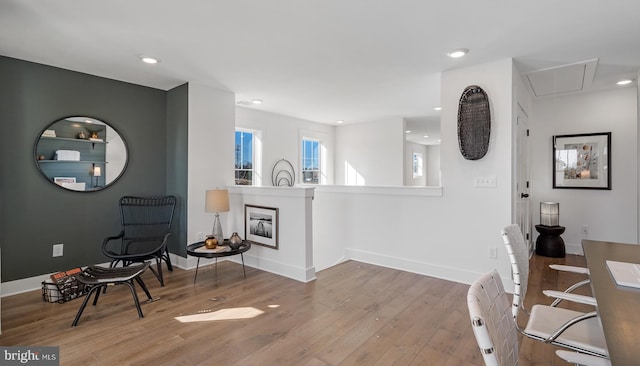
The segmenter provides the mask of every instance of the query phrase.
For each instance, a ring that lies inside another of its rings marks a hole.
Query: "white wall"
[[[440,171],[441,167],[440,156],[440,145],[427,145],[427,186],[441,186],[440,177],[441,173]]]
[[[197,237],[197,233],[211,233],[214,215],[204,211],[205,191],[234,184],[234,139],[235,97],[232,93],[189,82],[189,91],[188,113],[189,119],[188,136],[188,166],[187,219],[187,243],[192,243],[203,239]],[[176,256],[178,266],[189,267],[184,258]],[[227,215],[223,213],[221,217],[223,229],[227,226]],[[228,236],[228,230],[224,234]]]
[[[294,279],[303,282],[308,282],[316,279],[313,258],[313,237],[312,204],[314,187],[261,187],[237,186],[229,188],[230,194],[229,233],[237,232],[242,238],[246,238],[245,225],[244,205],[264,206],[278,209],[278,250],[257,245],[253,245],[251,249],[243,255],[247,265]],[[240,259],[235,256],[231,260],[238,262]]]
[[[404,186],[426,186],[427,184],[429,171],[428,167],[428,163],[430,160],[428,154],[427,146],[406,141],[405,144],[404,169]],[[418,177],[413,177],[413,153],[418,153],[422,155],[422,169],[423,175]]]
[[[334,180],[334,148],[335,130],[334,126],[252,109],[240,107],[236,107],[236,116],[235,127],[240,128],[261,131],[261,135],[263,151],[262,168],[262,186],[272,186],[271,172],[275,163],[284,158],[293,164],[296,174],[296,183],[301,183],[301,137],[310,137],[319,139],[326,145],[328,155],[326,159],[326,184],[333,184]]]
[[[482,272],[497,268],[503,277],[510,278],[509,262],[500,233],[501,229],[512,222],[512,197],[511,190],[512,174],[513,84],[513,59],[505,59],[500,61],[442,73],[442,120],[441,167],[443,192],[447,205],[442,217],[448,220],[444,226],[447,230],[445,234],[454,236],[450,242],[453,246],[450,253],[453,259],[457,253],[460,257],[457,262],[453,260],[450,265]],[[491,132],[488,152],[481,160],[464,160],[459,150],[457,138],[457,109],[460,96],[466,87],[472,85],[478,85],[484,89],[489,98],[491,114]],[[474,188],[472,179],[479,176],[495,176],[497,184],[496,188]],[[488,258],[487,253],[489,247],[496,247],[498,252],[498,260]]]
[[[318,254],[313,260],[318,271],[335,262],[349,258],[438,277],[469,283],[483,273],[495,268],[500,271],[507,284],[510,278],[509,262],[500,233],[501,229],[511,223],[511,173],[512,89],[512,60],[504,60],[471,68],[448,71],[442,75],[442,137],[441,152],[442,188],[424,187],[383,187],[376,189],[365,187],[317,187],[314,203],[314,247],[330,249],[324,255]],[[457,109],[460,96],[468,85],[479,85],[488,93],[492,118],[491,140],[487,155],[479,161],[465,160],[459,152],[457,138]],[[496,176],[497,188],[473,188],[474,176]],[[489,247],[497,249],[498,259],[487,258]],[[340,138],[345,136],[339,131]]]
[[[568,252],[581,254],[582,226],[588,225],[590,234],[587,239],[638,243],[638,168],[637,87],[624,87],[610,90],[535,100],[533,104],[533,113],[530,119],[531,138],[532,216],[534,224],[539,224],[539,201],[554,201],[560,203],[560,225],[567,227],[563,237]],[[552,189],[552,136],[557,135],[592,133],[598,132],[612,132],[611,161],[611,190]]]
[[[386,120],[365,123],[342,125],[336,127],[335,184],[342,185],[393,186],[403,186],[404,133],[403,128],[404,122],[402,118],[391,118]]]

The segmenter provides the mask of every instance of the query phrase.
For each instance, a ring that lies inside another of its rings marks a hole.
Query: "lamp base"
[[[565,245],[563,240],[560,235],[565,231],[565,227],[561,226],[557,226],[535,225],[536,230],[540,233],[536,241],[536,254],[541,256],[561,258],[561,257],[565,257]]]
[[[217,239],[219,246],[220,244],[221,246],[224,241],[224,237],[218,212],[216,213],[213,226],[212,235]]]

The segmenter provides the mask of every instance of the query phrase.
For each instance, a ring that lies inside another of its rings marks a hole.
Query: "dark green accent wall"
[[[173,103],[180,112],[175,112],[167,106],[168,93],[164,91],[76,72],[0,56],[0,238],[2,281],[4,282],[107,261],[100,250],[104,237],[119,233],[118,199],[125,195],[161,195],[170,191],[177,195],[181,205],[186,202],[183,188],[182,167],[179,172],[169,171],[167,159],[169,149],[183,157],[182,164],[186,165],[186,150],[184,137],[176,135],[186,129],[186,100],[178,100],[185,96],[178,93]],[[98,192],[73,192],[61,189],[48,182],[37,169],[33,156],[33,145],[40,131],[50,123],[63,117],[80,115],[91,116],[109,123],[120,132],[129,149],[128,167],[122,177],[113,185]],[[171,246],[174,250],[186,236],[176,235],[176,227],[184,231],[184,208],[180,206]],[[64,243],[64,256],[52,258],[52,245],[56,243]],[[166,178],[181,174],[180,184]],[[178,115],[180,119],[169,123],[167,115]],[[171,170],[177,166],[172,161]]]
[[[187,184],[188,170],[188,83],[167,91],[167,179],[167,193],[183,199],[178,199],[178,208],[173,226],[174,234],[170,239],[169,245],[170,251],[183,257],[187,256],[186,250],[187,226],[186,205],[188,188]]]

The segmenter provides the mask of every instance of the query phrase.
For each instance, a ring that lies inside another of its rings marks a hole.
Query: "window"
[[[239,130],[235,130],[235,185],[254,185],[254,136],[253,132]]]
[[[415,153],[414,151],[413,156],[413,178],[422,177],[423,175],[423,158],[421,153]]]
[[[319,184],[321,175],[320,146],[321,146],[320,141],[304,138],[302,140],[302,183],[313,184]]]

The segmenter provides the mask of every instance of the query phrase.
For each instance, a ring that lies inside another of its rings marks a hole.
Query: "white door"
[[[524,237],[529,247],[530,255],[533,251],[531,229],[532,229],[529,205],[529,195],[530,191],[529,182],[529,152],[528,139],[529,135],[528,122],[528,118],[526,113],[518,104],[517,126],[516,131],[517,135],[516,140],[516,157],[517,159],[515,168],[516,180],[515,200],[516,204],[516,222],[521,228]]]

